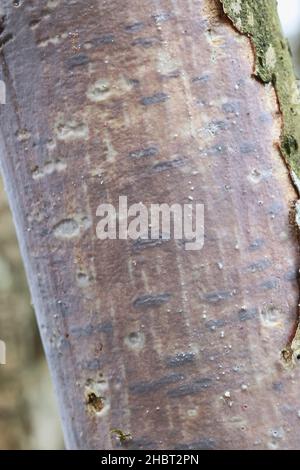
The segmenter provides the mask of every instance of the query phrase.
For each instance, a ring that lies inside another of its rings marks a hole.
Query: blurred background
[[[57,409],[49,374],[35,320],[15,233],[2,182],[0,180],[0,338],[6,342],[7,352],[7,365],[0,365],[0,449],[63,449],[63,441]],[[300,0],[278,0],[278,7],[284,33],[289,40],[294,60],[297,78],[300,78]]]
[[[59,449],[63,447],[63,442],[57,410],[49,375],[31,303],[25,276],[16,238],[13,223],[1,180],[0,185],[0,337],[6,344],[7,365],[0,365],[0,449]]]
[[[294,62],[296,74],[298,79],[300,78],[300,0],[278,0],[278,10],[282,26],[283,31],[285,35],[288,39],[290,44]]]

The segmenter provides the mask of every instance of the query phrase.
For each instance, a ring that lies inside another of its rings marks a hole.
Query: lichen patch
[[[107,399],[104,395],[104,393],[107,389],[107,385],[106,381],[99,381],[92,379],[87,379],[84,390],[85,403],[88,411],[91,415],[102,415],[109,408],[109,404]]]

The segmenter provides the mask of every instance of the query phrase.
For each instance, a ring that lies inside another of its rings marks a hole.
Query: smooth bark
[[[22,1],[18,7],[5,0],[0,71],[7,85],[7,104],[1,107],[1,161],[37,316],[60,404],[66,441],[69,448],[159,448],[166,449],[299,448],[299,370],[285,371],[279,355],[295,328],[299,292],[297,280],[299,262],[297,237],[288,215],[297,196],[278,148],[282,123],[274,88],[253,78],[254,53],[248,38],[238,33],[222,12],[221,2],[209,0],[163,0],[59,1]],[[173,241],[152,243],[126,240],[99,241],[96,237],[97,207],[102,202],[117,204],[120,195],[128,195],[128,203],[187,203],[191,201],[205,204],[205,245],[201,251],[185,251],[184,244]],[[122,444],[116,429],[133,436]]]

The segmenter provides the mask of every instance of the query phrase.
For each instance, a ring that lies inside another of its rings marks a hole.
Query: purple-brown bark
[[[264,86],[252,77],[254,58],[249,40],[237,33],[223,15],[218,1],[196,0],[24,1],[17,7],[5,0],[1,56],[1,75],[7,84],[7,104],[1,107],[0,149],[3,171],[26,267],[34,305],[57,392],[68,447],[95,449],[121,447],[113,428],[131,434],[132,439],[124,444],[128,448],[200,449],[205,448],[299,448],[299,371],[286,371],[280,363],[280,353],[294,329],[298,300],[298,243],[288,215],[296,195],[277,146],[282,120],[272,85]],[[184,244],[173,241],[149,243],[117,240],[101,241],[96,238],[96,207],[105,201],[117,205],[119,195],[128,195],[128,203],[188,203],[190,198],[205,205],[205,243],[202,251],[185,251]]]

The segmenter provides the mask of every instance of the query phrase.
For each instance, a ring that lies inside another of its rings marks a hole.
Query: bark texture
[[[12,2],[5,0],[2,25],[1,73],[7,85],[7,104],[1,107],[1,159],[39,325],[59,399],[68,448],[159,448],[166,449],[299,448],[299,370],[285,371],[279,355],[295,328],[298,305],[298,242],[289,212],[297,196],[278,148],[283,120],[272,84],[263,85],[253,77],[255,58],[249,38],[238,33],[224,14],[218,0],[193,0],[29,1]],[[102,202],[118,203],[119,195],[128,195],[128,203],[188,203],[192,196],[194,202],[205,203],[205,245],[201,251],[189,252],[179,242],[101,241],[96,239],[96,208]],[[122,444],[116,429],[133,436]]]

